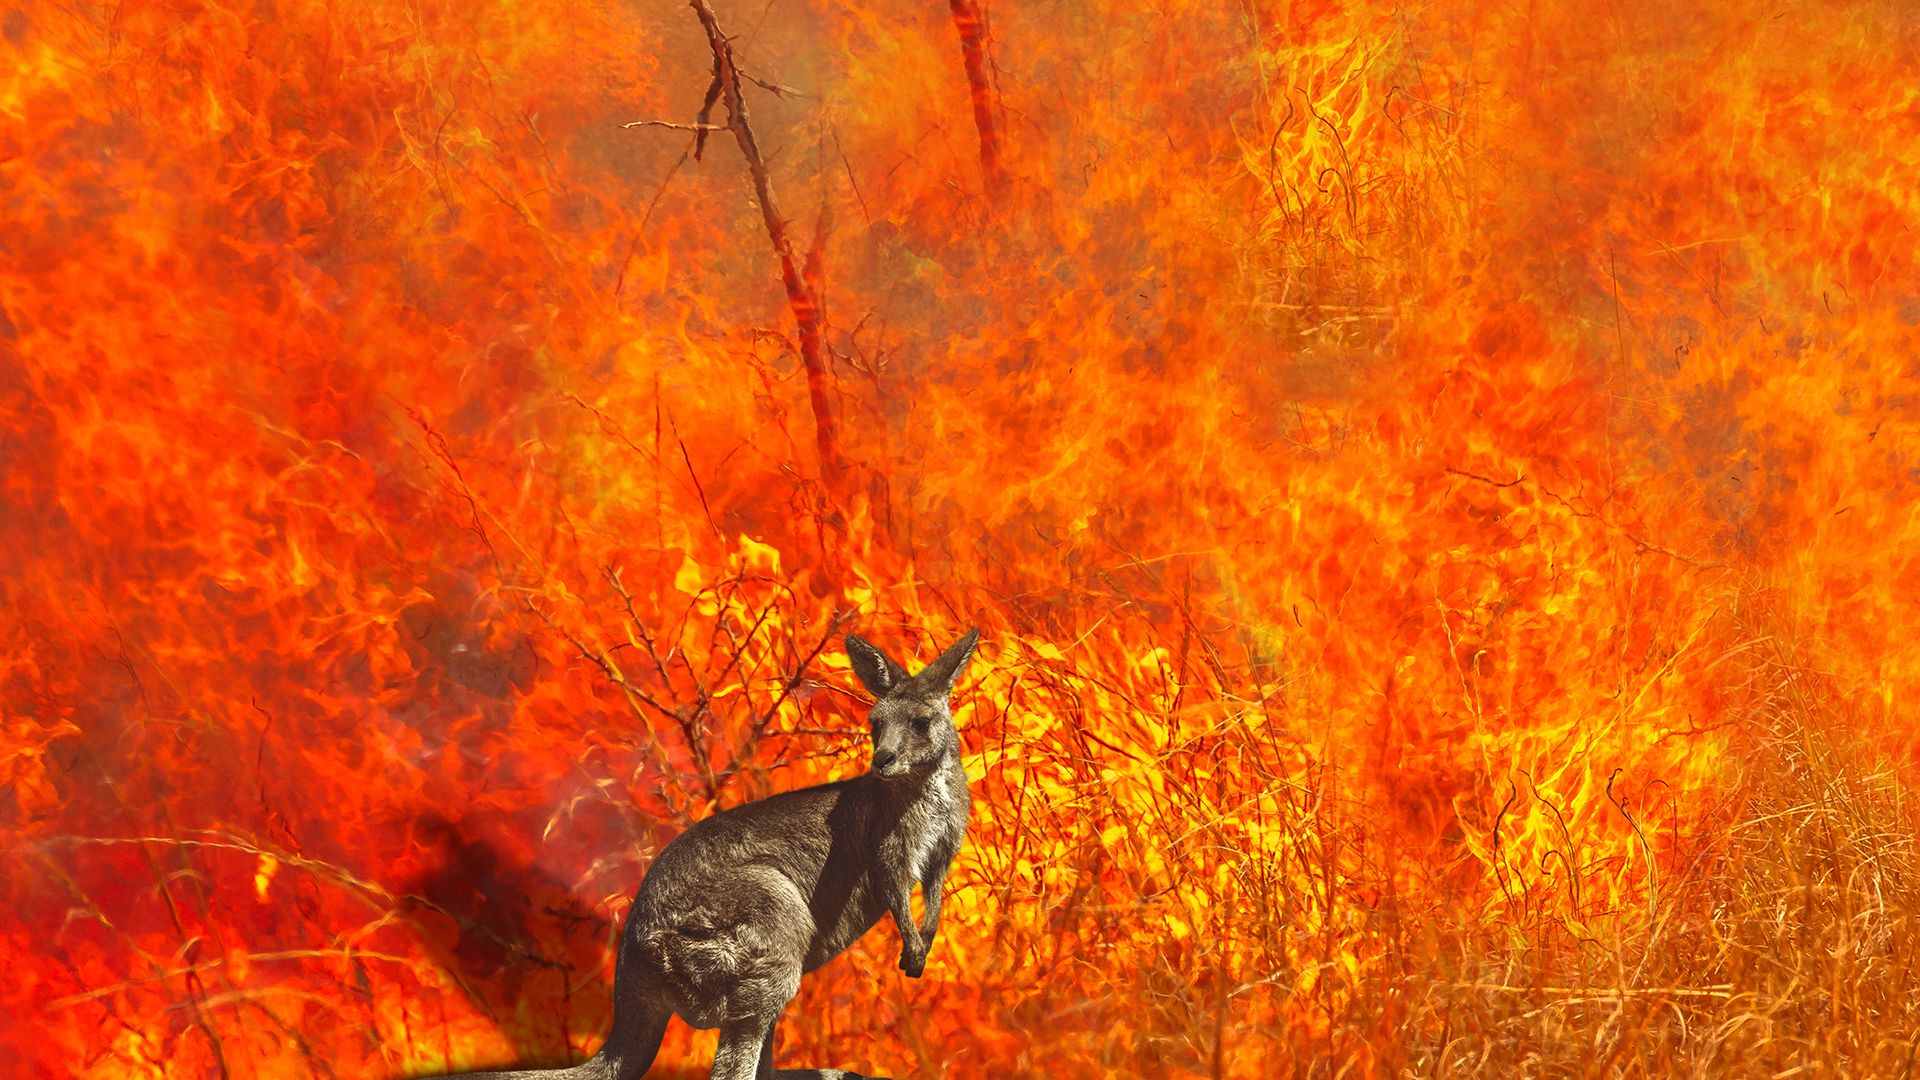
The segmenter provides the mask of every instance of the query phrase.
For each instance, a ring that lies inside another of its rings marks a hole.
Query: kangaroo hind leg
[[[590,1065],[598,1068],[586,1074],[597,1080],[641,1080],[652,1064],[673,1013],[653,990],[651,972],[634,940],[631,911],[622,933],[616,961],[613,1020],[611,1031]]]
[[[685,951],[697,953],[708,973],[699,1004],[718,1021],[721,1034],[710,1080],[757,1080],[768,1066],[774,1024],[799,987],[803,961],[814,932],[808,902],[791,880],[774,870],[749,866],[729,878],[707,901],[714,924],[724,929]]]
[[[745,1018],[728,1022],[720,1028],[718,1047],[711,1073],[711,1080],[757,1080],[765,1055],[764,1049],[771,1022],[755,1018]]]
[[[668,1010],[656,1009],[634,1017],[630,1024],[622,1025],[624,1018],[616,1012],[615,1029],[595,1059],[605,1063],[603,1075],[609,1080],[641,1080],[649,1069],[663,1040],[665,1031],[672,1014]]]

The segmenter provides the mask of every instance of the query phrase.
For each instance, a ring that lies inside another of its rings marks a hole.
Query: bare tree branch
[[[688,124],[659,120],[638,120],[621,125],[626,129],[630,129],[638,127],[660,127],[674,130],[699,132],[703,133],[728,130],[724,127],[704,123]]]
[[[752,130],[748,109],[741,92],[743,76],[734,58],[731,46],[707,0],[688,0],[705,30],[714,59],[713,76],[693,129],[697,132],[695,158],[700,158],[709,131],[731,130],[746,161],[769,239],[780,262],[784,288],[799,331],[799,349],[806,374],[810,401],[816,425],[816,440],[822,476],[831,491],[841,489],[846,471],[831,407],[830,388],[822,330],[824,306],[819,286],[821,257],[829,220],[824,215],[803,269],[790,237],[788,223],[778,209],[766,160]],[[729,118],[723,128],[709,123],[714,104],[724,104]]]
[[[962,55],[971,94],[972,105],[979,141],[979,151],[985,187],[989,195],[996,195],[1005,189],[1006,176],[1001,159],[1000,141],[994,118],[994,104],[988,71],[986,18],[978,0],[949,0],[952,18],[961,43]]]

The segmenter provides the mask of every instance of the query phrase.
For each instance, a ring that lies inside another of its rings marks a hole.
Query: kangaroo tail
[[[623,932],[616,964],[613,1025],[609,1035],[595,1056],[580,1064],[564,1068],[492,1071],[456,1074],[466,1080],[640,1080],[653,1063],[672,1011],[651,998],[643,985],[647,977],[633,951],[631,934]]]

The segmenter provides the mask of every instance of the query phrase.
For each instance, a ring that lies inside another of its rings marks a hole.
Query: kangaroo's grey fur
[[[980,634],[976,628],[915,676],[857,635],[845,638],[853,670],[877,700],[870,713],[873,743],[872,770],[859,777],[772,796],[728,810],[697,823],[665,847],[653,861],[629,912],[616,961],[613,1030],[595,1057],[573,1068],[467,1074],[498,1080],[638,1080],[650,1067],[671,1016],[721,1032],[711,1080],[858,1080],[857,1074],[835,1069],[773,1070],[771,1059],[775,1024],[805,973],[826,963],[890,913],[902,936],[899,966],[909,977],[921,976],[938,925],[944,879],[964,836],[971,802],[949,704],[950,691],[971,657]],[[916,881],[923,890],[924,918],[916,925],[909,900]]]

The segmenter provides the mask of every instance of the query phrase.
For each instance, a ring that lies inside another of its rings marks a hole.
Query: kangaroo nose
[[[873,762],[875,769],[884,769],[892,764],[897,758],[897,752],[890,750],[880,750],[875,752]]]

